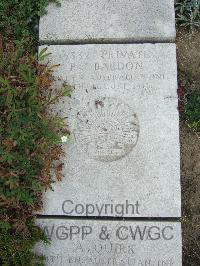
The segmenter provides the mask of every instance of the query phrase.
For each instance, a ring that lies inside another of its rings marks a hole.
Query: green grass
[[[185,28],[191,30],[189,31],[193,31],[196,29],[200,27],[200,0],[177,0],[175,1],[176,19],[177,25]]]
[[[196,87],[197,86],[192,78],[190,74],[185,73],[181,73],[179,76],[179,86],[178,90],[179,104],[178,108],[180,112],[182,118],[190,128],[194,130],[197,134],[197,136],[200,131],[200,92],[199,88]],[[195,83],[195,87],[194,86]]]
[[[185,108],[184,112],[185,116],[186,119],[191,128],[195,130],[196,132],[200,132],[200,92],[194,92],[194,93],[188,96],[186,101]]]

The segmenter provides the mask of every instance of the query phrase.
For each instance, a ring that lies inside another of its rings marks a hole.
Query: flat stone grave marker
[[[38,244],[35,248],[36,253],[46,256],[46,265],[59,265],[63,266],[68,265],[117,265],[122,266],[126,265],[137,266],[182,266],[181,235],[181,225],[177,222],[151,222],[111,221],[63,220],[59,219],[55,220],[48,220],[38,220],[38,224],[43,228],[46,234],[51,240],[51,245]]]
[[[67,81],[75,87],[71,99],[66,97],[56,107],[61,110],[60,115],[65,117],[71,133],[71,138],[67,144],[63,144],[67,155],[63,158],[64,166],[63,172],[64,176],[63,181],[53,185],[54,191],[48,191],[44,196],[44,207],[43,214],[50,215],[88,216],[161,217],[179,217],[181,213],[180,171],[179,130],[179,116],[177,108],[177,82],[176,49],[174,44],[112,44],[108,45],[92,45],[50,46],[48,51],[52,53],[49,59],[52,64],[61,64],[54,74],[63,81]]]
[[[61,7],[56,7],[54,3],[49,6],[47,15],[43,16],[40,21],[40,38],[41,42],[46,43],[52,42],[67,43],[96,42],[100,43],[105,42],[157,42],[173,42],[175,39],[175,25],[174,4],[174,0],[90,0],[63,0],[61,3]]]

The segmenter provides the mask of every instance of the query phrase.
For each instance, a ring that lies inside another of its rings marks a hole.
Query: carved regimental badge
[[[129,153],[130,153],[133,148],[136,144],[138,139],[139,133],[139,122],[137,116],[131,108],[126,104],[117,99],[113,98],[104,98],[102,97],[86,103],[86,105],[78,110],[76,114],[76,124],[73,132],[78,145],[92,158],[99,161],[105,162],[109,162],[121,159]]]

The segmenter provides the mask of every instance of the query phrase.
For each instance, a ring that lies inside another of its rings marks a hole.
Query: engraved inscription
[[[84,150],[90,157],[96,160],[104,162],[109,162],[118,160],[130,153],[133,148],[137,143],[138,138],[139,134],[139,123],[137,115],[129,106],[121,101],[121,100],[109,97],[99,97],[89,102],[83,107],[78,110],[76,116],[76,120],[77,122],[73,133],[77,142]]]
[[[52,253],[47,251],[46,247],[42,254],[43,246],[38,246],[39,254],[45,255],[47,264],[56,265],[110,265],[114,266],[118,265],[151,266],[167,266],[182,265],[176,262],[175,254],[177,254],[177,248],[175,253],[169,252],[177,245],[177,233],[173,225],[174,224],[160,224],[152,223],[134,224],[126,222],[110,226],[110,224],[106,223],[95,225],[88,223],[81,224],[67,223],[62,222],[58,224],[51,223],[50,225],[43,224],[40,225],[48,239],[50,239],[55,245],[59,243],[59,248],[60,252],[58,255],[56,247]],[[155,250],[156,245],[162,245],[162,249]]]

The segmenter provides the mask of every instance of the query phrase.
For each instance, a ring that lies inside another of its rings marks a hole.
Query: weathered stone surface
[[[175,40],[175,27],[174,4],[174,0],[100,0],[78,0],[68,1],[61,1],[61,7],[56,7],[53,3],[48,9],[48,13],[40,19],[40,40],[47,43],[55,41],[64,43],[77,42],[129,42],[133,41],[142,42],[162,41],[169,42]]]
[[[72,134],[69,143],[64,145],[66,156],[64,160],[64,180],[60,183],[56,183],[53,187],[54,191],[47,192],[44,196],[44,214],[54,215],[91,216],[161,217],[177,217],[181,215],[180,176],[179,131],[179,117],[177,107],[177,92],[176,47],[172,44],[115,44],[111,45],[50,46],[48,51],[52,53],[50,59],[53,64],[61,64],[55,73],[62,80],[66,80],[75,87],[71,100],[66,97],[58,106],[62,111],[61,116],[66,117]]]
[[[38,244],[35,249],[37,253],[46,256],[46,265],[77,265],[117,265],[122,266],[126,265],[137,266],[182,266],[182,260],[181,227],[180,223],[166,222],[145,222],[99,221],[83,220],[85,221],[65,220],[39,220],[38,223],[44,229],[46,233],[52,240],[51,245],[46,245]]]

